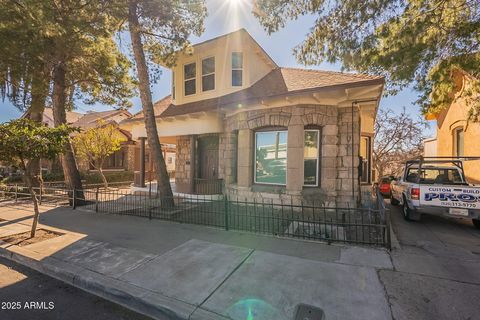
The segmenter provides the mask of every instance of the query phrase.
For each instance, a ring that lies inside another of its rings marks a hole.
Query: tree
[[[104,184],[105,189],[108,189],[108,183],[103,171],[103,167],[106,159],[121,148],[121,143],[127,139],[119,132],[118,127],[112,124],[100,123],[98,127],[88,129],[74,136],[73,140],[73,144],[77,155],[85,160],[96,169],[97,169],[101,176]]]
[[[161,149],[152,100],[150,85],[151,85],[147,58],[145,52],[149,55],[150,60],[161,61],[168,66],[175,63],[176,52],[186,49],[189,45],[188,38],[192,33],[200,35],[203,30],[203,21],[206,13],[203,1],[167,0],[148,0],[142,1],[128,0],[128,25],[134,56],[140,94],[144,116],[148,142],[152,157],[157,178],[157,191],[164,199],[167,206],[173,205],[173,195],[165,162]]]
[[[400,114],[396,113],[391,109],[380,109],[376,119],[375,126],[373,156],[374,165],[380,178],[385,175],[395,175],[404,161],[423,155],[423,132],[429,126],[422,118],[414,119],[404,108]]]
[[[30,115],[41,120],[41,114],[35,111],[44,109],[46,98],[51,95],[54,112],[54,122],[57,127],[66,123],[66,109],[73,109],[75,100],[82,99],[87,103],[94,103],[98,101],[109,104],[114,104],[122,108],[130,106],[129,98],[134,94],[134,84],[129,74],[130,62],[120,51],[113,38],[123,22],[115,18],[119,9],[115,2],[99,0],[95,1],[85,1],[61,0],[53,2],[49,0],[32,0],[14,1],[0,0],[2,10],[0,14],[0,40],[2,40],[0,71],[4,76],[2,80],[12,89],[9,96],[16,101],[21,97],[27,102]],[[70,142],[66,140],[64,153],[61,157],[66,182],[70,189],[80,190],[78,197],[82,198],[82,184]]]
[[[315,23],[305,40],[295,48],[294,53],[299,61],[306,64],[317,64],[324,61],[332,62],[341,61],[345,69],[385,75],[391,93],[411,84],[421,93],[418,101],[424,113],[437,112],[449,106],[454,97],[451,93],[454,87],[452,72],[458,69],[477,76],[480,65],[480,2],[476,0],[349,0],[326,1],[278,0],[257,0],[254,12],[269,33],[273,32],[285,26],[287,20],[310,14],[316,17]],[[480,89],[480,81],[476,81],[472,89],[472,95],[477,99],[469,99],[470,111],[470,118],[475,121],[480,121],[480,100],[478,96]]]
[[[16,166],[21,169],[24,173],[23,177],[31,195],[34,207],[34,217],[31,232],[31,238],[35,236],[36,229],[38,222],[39,213],[38,202],[32,179],[36,179],[36,177],[31,175],[27,169],[29,162],[39,158],[52,159],[63,151],[63,146],[74,129],[70,128],[65,125],[54,128],[50,128],[29,119],[18,119],[0,125],[0,161],[12,166]]]

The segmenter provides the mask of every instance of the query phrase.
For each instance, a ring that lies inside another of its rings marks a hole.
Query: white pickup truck
[[[404,218],[407,220],[419,220],[423,213],[436,215],[440,215],[464,219],[471,219],[476,228],[480,228],[480,187],[472,186],[466,182],[463,167],[463,160],[479,160],[475,158],[423,158],[407,161],[401,175],[392,181],[391,186],[391,195],[390,200],[392,205],[402,205]]]

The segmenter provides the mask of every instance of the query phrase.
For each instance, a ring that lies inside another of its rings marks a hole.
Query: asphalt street
[[[0,320],[86,320],[149,320],[150,318],[135,313],[127,309],[81,290],[5,259],[0,257]]]

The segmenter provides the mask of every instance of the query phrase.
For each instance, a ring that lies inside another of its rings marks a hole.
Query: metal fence
[[[85,210],[102,213],[128,215],[222,228],[226,230],[234,230],[285,237],[328,242],[338,242],[390,247],[390,235],[389,214],[384,205],[383,199],[379,193],[375,191],[372,203],[375,205],[369,208],[350,208],[326,207],[314,202],[286,202],[260,201],[228,197],[224,195],[192,195],[169,198],[146,194],[136,194],[123,190],[110,190],[94,189],[83,190],[83,198],[79,197],[80,192],[56,188],[43,188],[36,191],[42,204],[70,205],[74,208],[81,207]],[[0,198],[16,201],[31,196],[25,188],[7,186],[0,189]]]

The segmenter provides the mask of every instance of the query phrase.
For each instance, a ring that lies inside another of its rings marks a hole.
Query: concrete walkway
[[[378,277],[379,270],[393,270],[390,258],[385,250],[347,246],[340,246],[225,231],[211,228],[124,216],[96,214],[67,208],[43,208],[39,228],[60,232],[62,236],[22,247],[1,243],[0,254],[54,277],[157,319],[237,319],[292,320],[296,306],[301,303],[323,308],[327,319],[391,319],[391,312],[384,287]],[[3,204],[0,208],[0,236],[28,231],[31,221],[31,208],[7,207]]]

